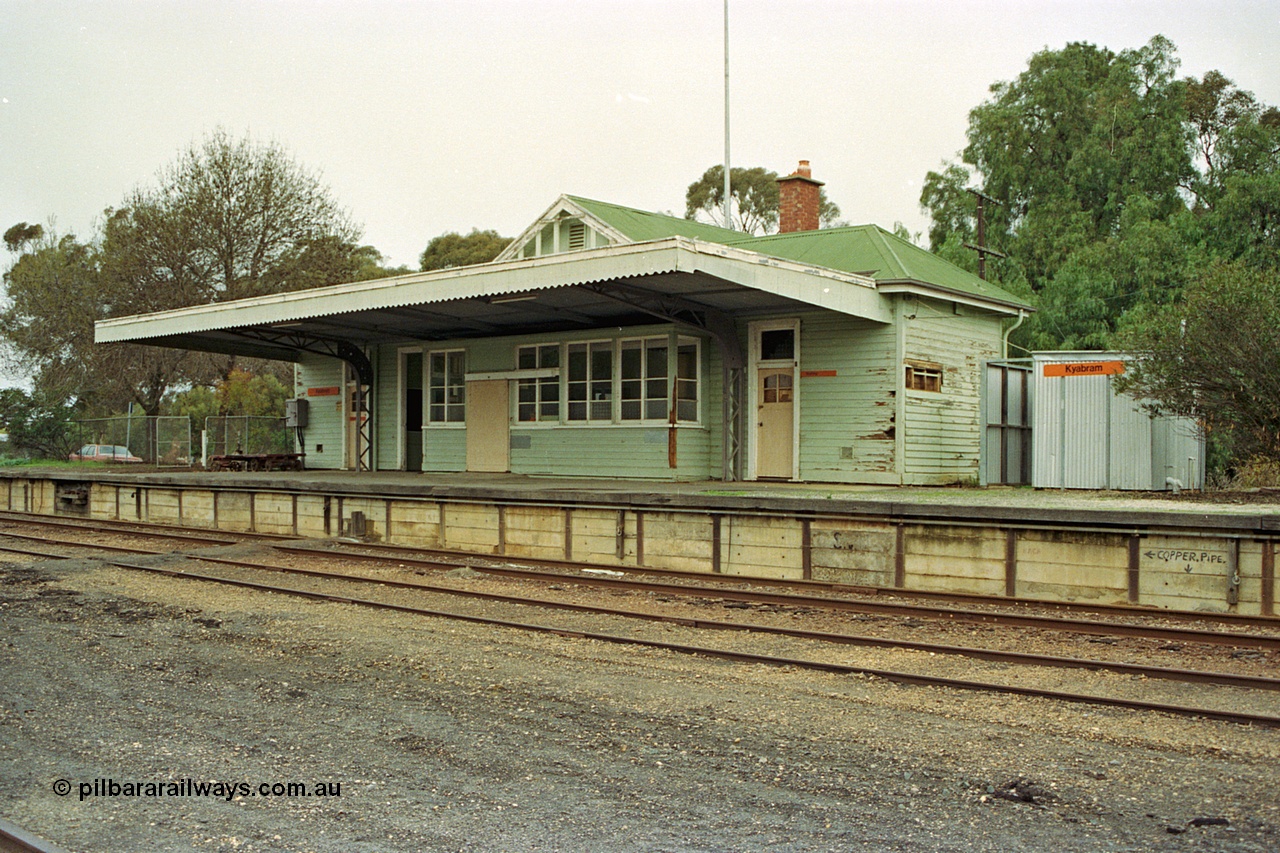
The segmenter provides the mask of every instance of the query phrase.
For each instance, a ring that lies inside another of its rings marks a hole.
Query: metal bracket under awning
[[[276,345],[287,346],[295,350],[338,358],[352,367],[357,379],[353,403],[353,414],[357,424],[355,453],[356,471],[372,471],[372,444],[373,428],[369,395],[374,383],[374,372],[372,364],[363,350],[351,342],[339,339],[311,335],[304,332],[266,327],[266,328],[228,329],[226,333],[251,340],[267,342]]]

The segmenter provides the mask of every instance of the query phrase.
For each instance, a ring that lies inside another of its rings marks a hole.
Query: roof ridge
[[[936,254],[873,223],[764,235],[753,235],[681,217],[573,195],[565,194],[565,198],[626,238],[638,242],[677,236],[752,251],[842,272],[868,273],[881,283],[916,284],[1031,308],[1024,298],[987,281]]]
[[[727,243],[732,239],[745,235],[740,232],[717,225],[671,214],[637,208],[612,202],[570,194],[564,194],[565,197],[578,204],[596,205],[640,216],[680,223],[684,228],[693,227],[708,234],[707,239],[714,242]],[[712,234],[722,238],[712,240]]]

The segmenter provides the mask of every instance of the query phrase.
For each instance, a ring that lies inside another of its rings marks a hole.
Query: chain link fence
[[[223,456],[276,455],[295,455],[295,431],[282,417],[220,416],[205,418],[203,441],[193,444],[193,424],[188,416],[143,416],[139,415],[80,420],[57,427],[63,433],[53,458],[100,462],[144,464],[159,467],[192,467],[199,463],[208,466],[210,459]]]
[[[139,463],[163,467],[189,467],[193,464],[191,420],[187,417],[163,416],[123,416],[72,421],[67,428],[71,458],[86,461],[99,461],[123,463]]]
[[[292,454],[295,449],[295,430],[285,425],[284,417],[226,416],[206,417],[205,424],[205,457],[229,455]]]

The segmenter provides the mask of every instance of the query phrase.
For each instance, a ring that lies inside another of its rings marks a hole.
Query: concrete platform
[[[23,468],[0,471],[0,509],[311,537],[361,534],[390,543],[507,555],[760,577],[828,580],[860,585],[1046,599],[1138,604],[1178,609],[1270,614],[1276,612],[1275,548],[1280,536],[1280,503],[1218,504],[1196,498],[1020,489],[918,488],[549,479],[507,475],[321,471],[258,473]]]
[[[641,480],[532,477],[508,474],[315,471],[242,473],[171,470],[135,472],[131,469],[95,468],[88,469],[26,467],[0,470],[0,481],[39,479],[218,489],[249,489],[446,498],[489,498],[515,501],[600,503],[634,506],[681,506],[724,510],[761,508],[917,517],[968,517],[995,519],[1133,524],[1138,523],[1221,526],[1234,529],[1280,530],[1280,494],[1242,504],[1206,499],[1196,493],[1151,493],[1033,489],[1028,487],[904,487],[774,482],[672,482]]]

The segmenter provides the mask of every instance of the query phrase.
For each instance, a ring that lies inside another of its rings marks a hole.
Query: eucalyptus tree
[[[463,235],[457,232],[448,232],[432,238],[420,257],[420,271],[427,271],[467,266],[491,261],[511,243],[512,238],[502,236],[494,229],[483,230],[473,229],[470,233]]]
[[[733,198],[734,222],[725,224],[723,216],[724,188],[724,165],[716,165],[707,169],[698,180],[689,185],[686,194],[685,219],[706,221],[712,224],[756,235],[775,232],[778,226],[780,201],[777,172],[759,167],[730,167],[730,193]],[[820,188],[819,217],[822,227],[831,227],[836,224],[840,214],[840,208],[826,197],[825,188]]]

